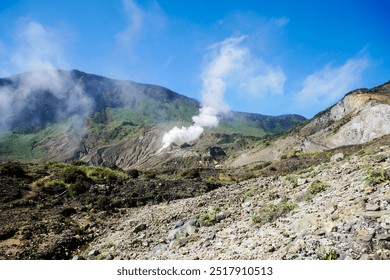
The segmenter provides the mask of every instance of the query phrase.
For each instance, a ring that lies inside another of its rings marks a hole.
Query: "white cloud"
[[[289,22],[290,21],[289,18],[288,18],[284,16],[279,18],[278,18],[274,20],[274,24],[278,27],[282,27],[286,26]]]
[[[124,0],[122,1],[126,17],[127,23],[126,29],[118,33],[116,37],[120,45],[125,46],[132,46],[142,28],[144,20],[144,13],[136,4],[133,0]]]
[[[44,26],[38,22],[32,21],[26,22],[22,20],[17,32],[17,45],[11,54],[11,60],[13,65],[17,71],[28,71],[40,69],[50,69],[66,67],[64,56],[64,42],[57,30]]]
[[[219,51],[214,53],[214,57],[209,66],[203,74],[204,90],[202,94],[202,99],[204,104],[210,106],[215,106],[215,105],[228,107],[223,100],[223,94],[229,86],[236,92],[240,92],[241,97],[258,98],[268,97],[274,95],[282,95],[284,91],[284,86],[286,79],[284,72],[281,67],[272,65],[266,62],[261,58],[254,55],[249,48],[244,45],[246,37],[242,36],[227,39],[220,43],[213,46]],[[214,94],[207,94],[209,89]]]
[[[370,63],[368,59],[364,57],[356,57],[346,61],[343,65],[336,67],[329,64],[322,69],[310,75],[304,80],[302,89],[300,91],[297,95],[297,101],[302,108],[322,104],[326,106],[339,100],[343,95],[359,86],[363,73],[368,67]]]

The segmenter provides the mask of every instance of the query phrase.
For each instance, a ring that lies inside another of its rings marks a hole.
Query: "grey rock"
[[[218,222],[223,220],[227,218],[231,215],[229,212],[220,212],[216,214],[215,217],[216,221]]]
[[[308,182],[309,181],[305,178],[298,178],[297,181],[297,183],[299,186],[304,184]]]
[[[215,239],[216,235],[214,232],[212,233],[211,233],[208,235],[207,236],[205,239],[206,241]]]
[[[380,210],[380,206],[376,204],[366,204],[366,207],[365,207],[367,211],[378,211]]]
[[[75,256],[71,259],[74,260],[85,260],[85,258],[81,256]]]
[[[88,256],[90,257],[94,256],[98,256],[100,253],[101,252],[97,249],[92,249],[94,250],[89,251]]]
[[[390,241],[390,234],[378,234],[377,237],[378,241]]]
[[[194,231],[193,227],[197,222],[197,220],[195,219],[191,219],[184,222],[179,224],[183,224],[182,225],[177,227],[178,223],[176,223],[175,227],[169,232],[167,238],[168,242],[170,242],[175,239],[178,235],[184,234],[188,233],[189,234],[193,233],[191,232]],[[187,232],[190,231],[191,233],[189,233]]]
[[[157,255],[167,250],[168,249],[168,245],[166,244],[159,244],[153,248],[150,254],[150,255],[155,256],[153,255]]]
[[[147,229],[147,225],[143,223],[139,224],[133,229],[134,234],[135,233],[137,233],[143,231]]]
[[[338,153],[334,155],[333,155],[330,160],[332,162],[338,162],[344,159],[344,154],[342,153]]]

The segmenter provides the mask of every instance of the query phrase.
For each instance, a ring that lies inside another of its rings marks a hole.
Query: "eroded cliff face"
[[[278,139],[266,147],[258,147],[245,151],[235,158],[227,161],[227,164],[231,166],[239,166],[257,163],[258,162],[270,161],[299,152],[318,152],[336,148],[342,146],[366,143],[374,139],[390,134],[390,85],[389,83],[370,90],[357,90],[347,95],[339,102],[332,107],[314,117],[307,125],[283,138]]]
[[[358,144],[364,143],[390,133],[390,99],[388,95],[371,94],[363,93],[356,91],[355,93],[348,95],[342,100],[334,106],[327,112],[313,120],[299,131],[299,136],[304,138],[302,145],[302,151],[315,151],[333,148],[345,145]],[[319,149],[318,145],[322,146]]]

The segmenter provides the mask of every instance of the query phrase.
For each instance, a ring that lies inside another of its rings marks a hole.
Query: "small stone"
[[[94,250],[89,251],[88,256],[90,257],[94,256],[98,256],[100,253],[101,252],[97,249],[92,249]]]
[[[74,260],[85,260],[85,258],[81,256],[75,256],[71,259]]]
[[[305,178],[298,178],[297,181],[298,186],[302,185],[308,182],[309,181]]]
[[[373,236],[373,232],[370,232],[366,230],[361,230],[359,231],[358,232],[358,236],[359,240],[367,242],[370,242],[372,240]]]
[[[223,220],[230,216],[230,213],[228,212],[219,212],[221,213],[217,213],[215,216],[216,221],[218,222]]]
[[[174,226],[174,229],[178,228],[184,225],[185,221],[186,220],[180,220],[176,222]]]
[[[371,259],[368,254],[363,254],[360,258],[360,260],[370,260]]]
[[[215,233],[210,233],[205,239],[206,241],[215,239],[216,235]]]
[[[338,153],[334,155],[333,155],[330,160],[332,162],[338,162],[344,159],[344,154],[342,153]]]
[[[242,208],[247,208],[251,207],[251,202],[247,201],[247,202],[242,203],[241,207],[242,205]]]
[[[380,206],[376,204],[366,204],[366,207],[365,207],[367,211],[378,211],[380,210]]]
[[[144,230],[146,230],[147,226],[146,224],[142,223],[138,225],[133,229],[134,234],[135,233],[136,233],[140,232]]]
[[[390,241],[390,234],[381,234],[377,235],[378,242],[379,241]]]

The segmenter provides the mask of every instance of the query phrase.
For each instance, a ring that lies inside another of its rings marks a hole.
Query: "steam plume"
[[[219,123],[218,114],[229,111],[229,107],[224,100],[224,95],[227,88],[227,83],[226,81],[233,72],[241,67],[242,61],[247,52],[247,50],[239,45],[244,38],[244,36],[227,39],[210,47],[210,52],[211,60],[205,68],[202,74],[202,105],[198,115],[192,117],[193,123],[190,127],[182,127],[180,128],[176,126],[163,136],[163,146],[160,151],[166,148],[173,143],[181,143],[198,139],[203,132],[205,127],[216,127]]]

